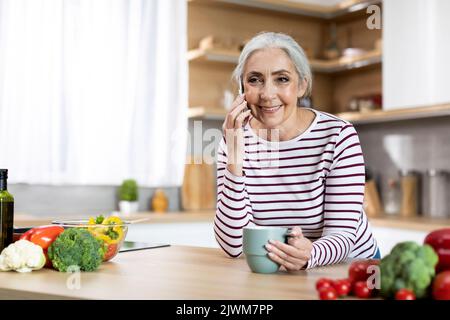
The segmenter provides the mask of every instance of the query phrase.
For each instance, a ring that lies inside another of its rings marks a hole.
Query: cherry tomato
[[[328,288],[333,287],[333,280],[328,278],[320,278],[316,283],[316,288],[318,291],[323,288]]]
[[[349,279],[351,282],[353,284],[359,281],[365,281],[372,275],[367,270],[369,266],[373,265],[377,265],[379,264],[379,260],[375,259],[371,259],[367,260],[357,260],[353,262],[352,263],[349,268]]]
[[[450,300],[450,271],[446,271],[439,273],[435,278],[433,282],[433,298],[437,300]]]
[[[368,288],[367,283],[366,281],[359,281],[355,282],[353,290],[355,294],[358,298],[367,298],[371,297],[372,294],[372,290]]]
[[[319,296],[320,300],[336,300],[338,296],[336,291],[334,288],[330,287],[323,287],[323,288],[319,290]]]
[[[339,297],[347,296],[351,291],[351,284],[350,280],[346,279],[339,279],[341,280],[334,281],[333,286],[337,293]]]
[[[395,297],[396,300],[416,300],[416,298],[414,292],[410,290],[406,289],[401,289],[397,291]]]

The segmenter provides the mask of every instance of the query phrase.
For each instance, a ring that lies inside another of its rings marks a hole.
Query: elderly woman
[[[379,258],[379,250],[363,207],[365,172],[363,155],[357,134],[352,124],[327,113],[299,106],[301,99],[310,95],[312,87],[312,77],[307,59],[302,49],[290,36],[279,33],[262,33],[250,40],[243,49],[233,76],[240,87],[241,94],[237,97],[223,124],[224,137],[219,146],[217,163],[218,191],[214,231],[219,245],[230,257],[238,257],[242,252],[242,235],[244,226],[283,226],[293,228],[287,244],[271,240],[266,246],[269,257],[288,271],[292,271],[337,263],[351,258]]]

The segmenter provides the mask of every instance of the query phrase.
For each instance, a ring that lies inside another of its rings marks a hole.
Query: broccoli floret
[[[50,246],[48,250],[48,255],[52,263],[54,268],[65,273],[70,266],[78,266],[81,271],[93,271],[97,269],[103,260],[104,254],[104,247],[102,241],[95,238],[88,230],[79,228],[70,228],[61,233],[55,241]]]
[[[399,289],[408,289],[413,291],[417,298],[424,298],[427,294],[429,287],[435,274],[435,267],[438,261],[438,257],[434,250],[428,245],[422,245],[409,241],[397,244],[392,250],[390,254],[385,257],[380,261],[381,283],[381,288],[380,292],[383,297],[392,298]]]
[[[400,243],[399,243],[391,250],[391,254],[394,254],[394,256],[402,255],[406,252],[408,252],[410,251],[414,253],[420,246],[416,243],[412,241],[408,241]]]
[[[438,257],[435,251],[434,250],[430,245],[426,244],[426,245],[421,246],[418,250],[417,256],[426,261],[428,266],[432,268],[434,271],[434,268],[438,262]]]

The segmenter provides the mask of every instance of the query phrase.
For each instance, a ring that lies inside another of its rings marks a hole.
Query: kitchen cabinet
[[[246,1],[246,5],[258,8],[263,8],[275,11],[295,13],[301,15],[318,17],[324,19],[331,19],[348,16],[356,11],[359,11],[366,8],[371,5],[381,3],[381,0],[351,0],[343,1],[330,5],[321,5],[313,2],[303,1],[304,2],[288,0],[253,0],[249,1]],[[231,3],[244,2],[238,0],[219,0],[222,2]]]
[[[450,54],[450,45],[449,39],[450,21],[447,15],[450,9],[450,1],[428,0],[399,0],[395,1],[386,1],[383,10],[383,25],[385,49],[384,53],[383,76],[384,109],[398,109],[409,108],[422,105],[433,105],[447,103],[450,99],[450,92],[448,88],[450,66],[448,58]]]
[[[354,98],[381,93],[381,77],[382,55],[380,46],[381,30],[369,30],[365,24],[369,16],[365,9],[372,4],[380,5],[381,1],[348,1],[339,6],[329,7],[324,12],[313,6],[305,6],[287,1],[213,1],[191,0],[188,5],[188,41],[189,51],[187,57],[189,64],[189,92],[190,118],[222,121],[226,111],[223,102],[224,92],[229,91],[233,96],[238,92],[231,80],[231,75],[239,56],[239,47],[256,34],[262,31],[286,32],[300,43],[309,58],[313,74],[313,90],[312,97],[314,108],[331,113],[348,112],[350,101]],[[337,58],[328,60],[323,59],[323,51],[330,41],[330,27],[335,24],[336,43],[341,51],[349,47],[362,49],[362,54]],[[200,43],[211,36],[210,45],[206,47]]]

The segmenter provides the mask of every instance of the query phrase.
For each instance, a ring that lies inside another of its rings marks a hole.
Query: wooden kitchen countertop
[[[168,223],[202,222],[212,222],[214,218],[214,211],[208,210],[196,210],[198,211],[180,212],[154,213],[155,212],[140,212],[123,218],[124,220],[135,221],[139,220],[141,224]],[[60,217],[40,216],[36,216],[18,213],[19,214],[15,214],[14,223],[15,226],[20,227],[36,226],[49,224],[54,220],[88,219],[90,216],[69,216],[64,218]]]
[[[75,274],[63,273],[48,269],[44,269],[23,274],[12,272],[0,272],[0,299],[165,299],[225,299],[262,299],[279,300],[302,299],[318,299],[314,284],[320,277],[343,278],[347,276],[348,265],[343,264],[292,273],[280,272],[268,275],[252,273],[248,267],[244,258],[233,259],[228,257],[219,249],[182,246],[172,246],[162,248],[120,253],[111,261],[102,264],[96,272],[84,272],[80,274],[80,289],[69,289],[67,282],[71,283],[73,288],[76,283]]]

